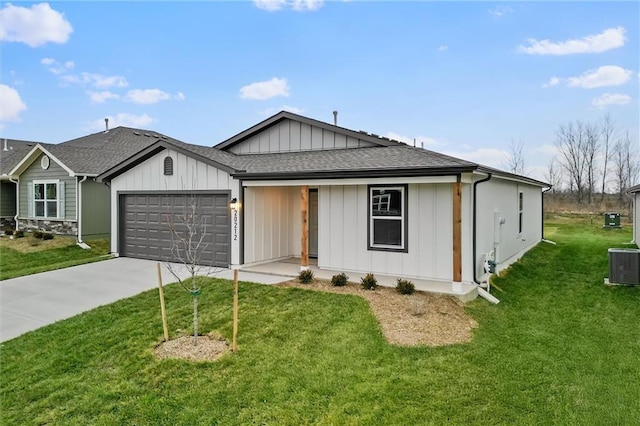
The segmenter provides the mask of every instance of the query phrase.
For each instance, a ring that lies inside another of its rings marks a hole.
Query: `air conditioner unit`
[[[609,282],[613,284],[640,285],[640,249],[612,249],[614,248],[608,250],[609,256]]]

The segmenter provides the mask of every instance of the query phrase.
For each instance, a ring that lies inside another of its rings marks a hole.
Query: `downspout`
[[[19,202],[19,188],[20,190],[19,183],[19,177],[15,182],[11,176],[9,176],[9,181],[15,184],[16,184],[16,203],[15,201],[16,208],[16,212],[14,218],[15,226],[16,230],[20,229],[18,227],[19,223],[18,221],[20,205]],[[6,138],[5,141],[6,143]]]
[[[81,218],[82,212],[82,183],[87,180],[88,176],[84,176],[79,182],[78,180],[76,195],[76,209],[77,231],[77,245],[84,249],[88,249],[91,247],[82,241],[82,222]]]
[[[478,184],[488,181],[492,178],[492,173],[488,172],[486,177],[473,183],[473,222],[472,246],[473,266],[473,279],[477,287],[478,295],[495,304],[499,304],[499,300],[492,295],[487,291],[481,287],[481,284],[477,277],[477,267],[476,263],[477,255],[477,188]]]
[[[541,201],[541,241],[549,243],[555,245],[556,243],[552,241],[545,239],[544,230],[544,194],[552,189],[551,185],[545,189],[542,190]]]

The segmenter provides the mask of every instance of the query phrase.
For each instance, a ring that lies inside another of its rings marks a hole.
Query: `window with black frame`
[[[404,186],[390,187],[377,187],[373,186],[369,188],[369,203],[370,207],[369,216],[370,225],[369,234],[369,249],[396,250],[405,250],[405,220],[406,212],[405,201],[406,189]]]

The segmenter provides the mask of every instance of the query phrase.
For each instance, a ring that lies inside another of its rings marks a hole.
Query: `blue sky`
[[[540,178],[554,150],[555,133],[560,125],[575,120],[598,123],[608,111],[620,132],[626,132],[638,144],[640,123],[640,48],[639,44],[640,2],[413,2],[276,0],[226,2],[3,2],[0,11],[1,80],[0,137],[57,143],[104,129],[104,118],[109,116],[111,127],[122,125],[154,130],[193,144],[214,145],[284,109],[331,123],[334,109],[339,111],[338,125],[399,139],[416,140],[427,148],[500,168],[513,141],[524,144],[528,174]]]

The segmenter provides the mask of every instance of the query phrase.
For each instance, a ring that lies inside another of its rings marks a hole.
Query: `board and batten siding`
[[[542,234],[542,189],[538,186],[502,179],[495,177],[490,180],[479,184],[477,188],[477,257],[476,262],[477,274],[482,275],[483,254],[495,250],[495,259],[501,269],[516,261],[521,255],[540,241]],[[519,230],[519,192],[523,193],[523,226],[521,234]]]
[[[319,188],[319,219],[318,264],[320,268],[340,271],[365,273],[370,272],[385,275],[440,281],[451,281],[453,264],[453,233],[452,210],[453,197],[452,184],[409,184],[407,213],[408,217],[407,253],[368,250],[367,235],[369,231],[368,200],[368,187],[364,185],[334,186],[323,186]],[[468,216],[468,208],[463,208],[463,224]],[[463,233],[468,233],[467,227],[463,225]],[[469,238],[463,238],[463,245],[467,242]]]
[[[300,187],[247,187],[244,193],[244,262],[248,264],[286,257],[300,256],[301,239],[300,193]]]
[[[376,146],[371,142],[300,122],[285,119],[263,131],[250,137],[243,141],[230,147],[229,151],[236,154],[248,154],[303,151],[331,149],[367,147]]]
[[[38,180],[57,180],[64,182],[65,190],[65,212],[64,217],[58,218],[61,220],[76,221],[76,178],[72,176],[56,162],[50,158],[50,164],[48,169],[42,169],[41,164],[41,160],[44,154],[42,154],[20,175],[19,218],[28,218],[28,185],[34,181]]]
[[[171,149],[166,149],[114,178],[111,183],[111,251],[117,254],[119,245],[119,229],[118,198],[120,193],[135,192],[148,193],[174,191],[199,191],[230,190],[233,197],[239,198],[239,181],[233,179],[227,172]],[[239,259],[239,244],[233,240],[231,250],[232,264],[237,264]],[[164,175],[164,160],[169,155],[173,161],[173,174],[168,176]]]

